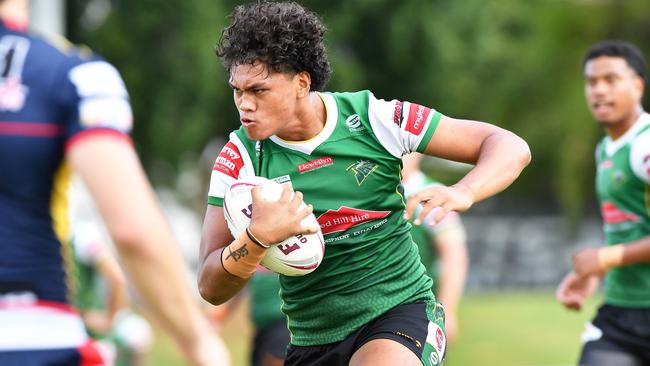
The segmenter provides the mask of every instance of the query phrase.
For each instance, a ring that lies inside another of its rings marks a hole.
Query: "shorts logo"
[[[384,218],[390,214],[390,211],[376,211],[364,210],[342,206],[336,210],[329,210],[319,216],[317,219],[324,235],[347,230],[353,227],[364,223],[370,221]]]
[[[362,131],[365,129],[361,123],[361,120],[358,114],[353,114],[346,119],[346,124],[350,132],[357,132]]]
[[[429,360],[432,366],[433,365],[438,365],[439,361],[439,357],[438,353],[434,350],[432,350],[431,354],[430,352]]]
[[[417,104],[411,103],[409,110],[407,122],[406,127],[406,131],[407,131],[414,135],[419,136],[423,130],[425,124],[431,112],[431,109]]]
[[[213,167],[213,169],[229,176],[233,178],[237,179],[240,171],[244,164],[244,162],[240,152],[236,145],[229,141],[224,147],[219,154]]]
[[[321,168],[333,164],[333,158],[329,156],[324,157],[320,158],[304,163],[298,165],[298,169],[299,173],[303,173],[312,170]]]
[[[395,105],[394,113],[393,118],[393,122],[397,125],[401,127],[402,121],[402,114],[403,102],[399,101],[397,101]]]
[[[359,186],[365,181],[365,179],[377,169],[377,164],[367,160],[360,160],[346,168],[346,170],[354,172],[356,181]]]
[[[446,337],[441,327],[437,324],[433,322],[429,322],[426,342],[431,345],[434,349],[432,352],[432,356],[435,352],[438,358],[438,362],[444,356],[446,347]],[[435,361],[434,364],[438,364]]]

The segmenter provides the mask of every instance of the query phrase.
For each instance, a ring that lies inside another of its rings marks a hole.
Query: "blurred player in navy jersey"
[[[604,304],[600,307],[595,317],[582,334],[583,346],[579,364],[587,366],[641,366],[650,364],[650,116],[641,105],[646,83],[647,68],[644,56],[636,46],[623,41],[603,41],[592,46],[586,53],[584,61],[585,94],[591,114],[605,130],[606,135],[596,147],[596,191],[601,210],[606,246],[581,249],[573,255],[573,267],[560,284],[557,291],[557,300],[569,309],[579,310],[597,288],[601,278],[605,278]]]
[[[46,41],[27,33],[29,5],[27,0],[1,0],[0,5],[0,163],[0,316],[0,365],[100,365],[104,363],[86,332],[80,315],[71,305],[69,277],[71,254],[68,244],[70,235],[65,194],[72,170],[80,175],[97,203],[129,277],[151,315],[174,339],[187,358],[195,365],[221,365],[229,363],[227,353],[205,319],[187,285],[183,263],[158,203],[128,136],[132,123],[132,113],[125,85],[114,67],[89,52],[70,47],[58,48]]]

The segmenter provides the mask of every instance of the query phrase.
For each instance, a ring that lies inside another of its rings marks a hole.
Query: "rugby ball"
[[[318,267],[324,257],[324,239],[320,229],[317,233],[305,235],[295,235],[279,243],[271,245],[261,263],[265,267],[274,272],[288,276],[301,276],[312,272]],[[263,199],[271,201],[278,201],[282,192],[282,185],[263,177],[250,177],[237,180],[229,186],[224,196],[224,215],[231,233],[236,238],[241,236],[250,223],[253,208],[251,190],[257,185],[261,185],[261,192]],[[320,226],[313,213],[302,221],[303,225]]]

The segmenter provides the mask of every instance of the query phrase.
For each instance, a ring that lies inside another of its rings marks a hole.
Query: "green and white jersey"
[[[615,141],[606,136],[596,148],[596,161],[597,165],[596,188],[604,224],[604,231],[607,245],[624,244],[650,235],[650,115],[644,113],[629,131]],[[625,307],[650,307],[650,263],[614,268],[607,273],[605,289],[605,303]]]
[[[287,315],[292,344],[300,346],[317,345],[340,341],[357,329],[397,305],[422,300],[432,300],[431,283],[409,234],[410,224],[403,219],[404,201],[400,184],[401,156],[412,151],[423,152],[441,117],[435,110],[409,102],[379,100],[367,91],[351,93],[319,93],[326,107],[327,116],[324,128],[318,135],[307,141],[285,141],[275,136],[263,141],[248,140],[243,128],[231,133],[229,141],[220,153],[213,168],[208,203],[222,206],[225,189],[237,179],[255,175],[270,178],[281,183],[290,183],[294,189],[303,192],[305,202],[312,204],[325,238],[325,256],[320,266],[309,275],[298,277],[280,276],[283,312]]]

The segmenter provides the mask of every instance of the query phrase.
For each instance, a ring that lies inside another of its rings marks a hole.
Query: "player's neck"
[[[643,111],[642,107],[639,106],[636,110],[627,117],[621,121],[617,123],[609,125],[605,127],[607,133],[613,141],[617,140],[619,138],[632,128],[632,127],[639,118]]]
[[[285,141],[306,141],[318,135],[324,128],[327,117],[327,113],[325,107],[324,102],[316,92],[311,92],[304,99],[302,105],[297,109],[295,123],[292,124],[294,128],[290,128],[286,131],[282,132],[276,135]]]

